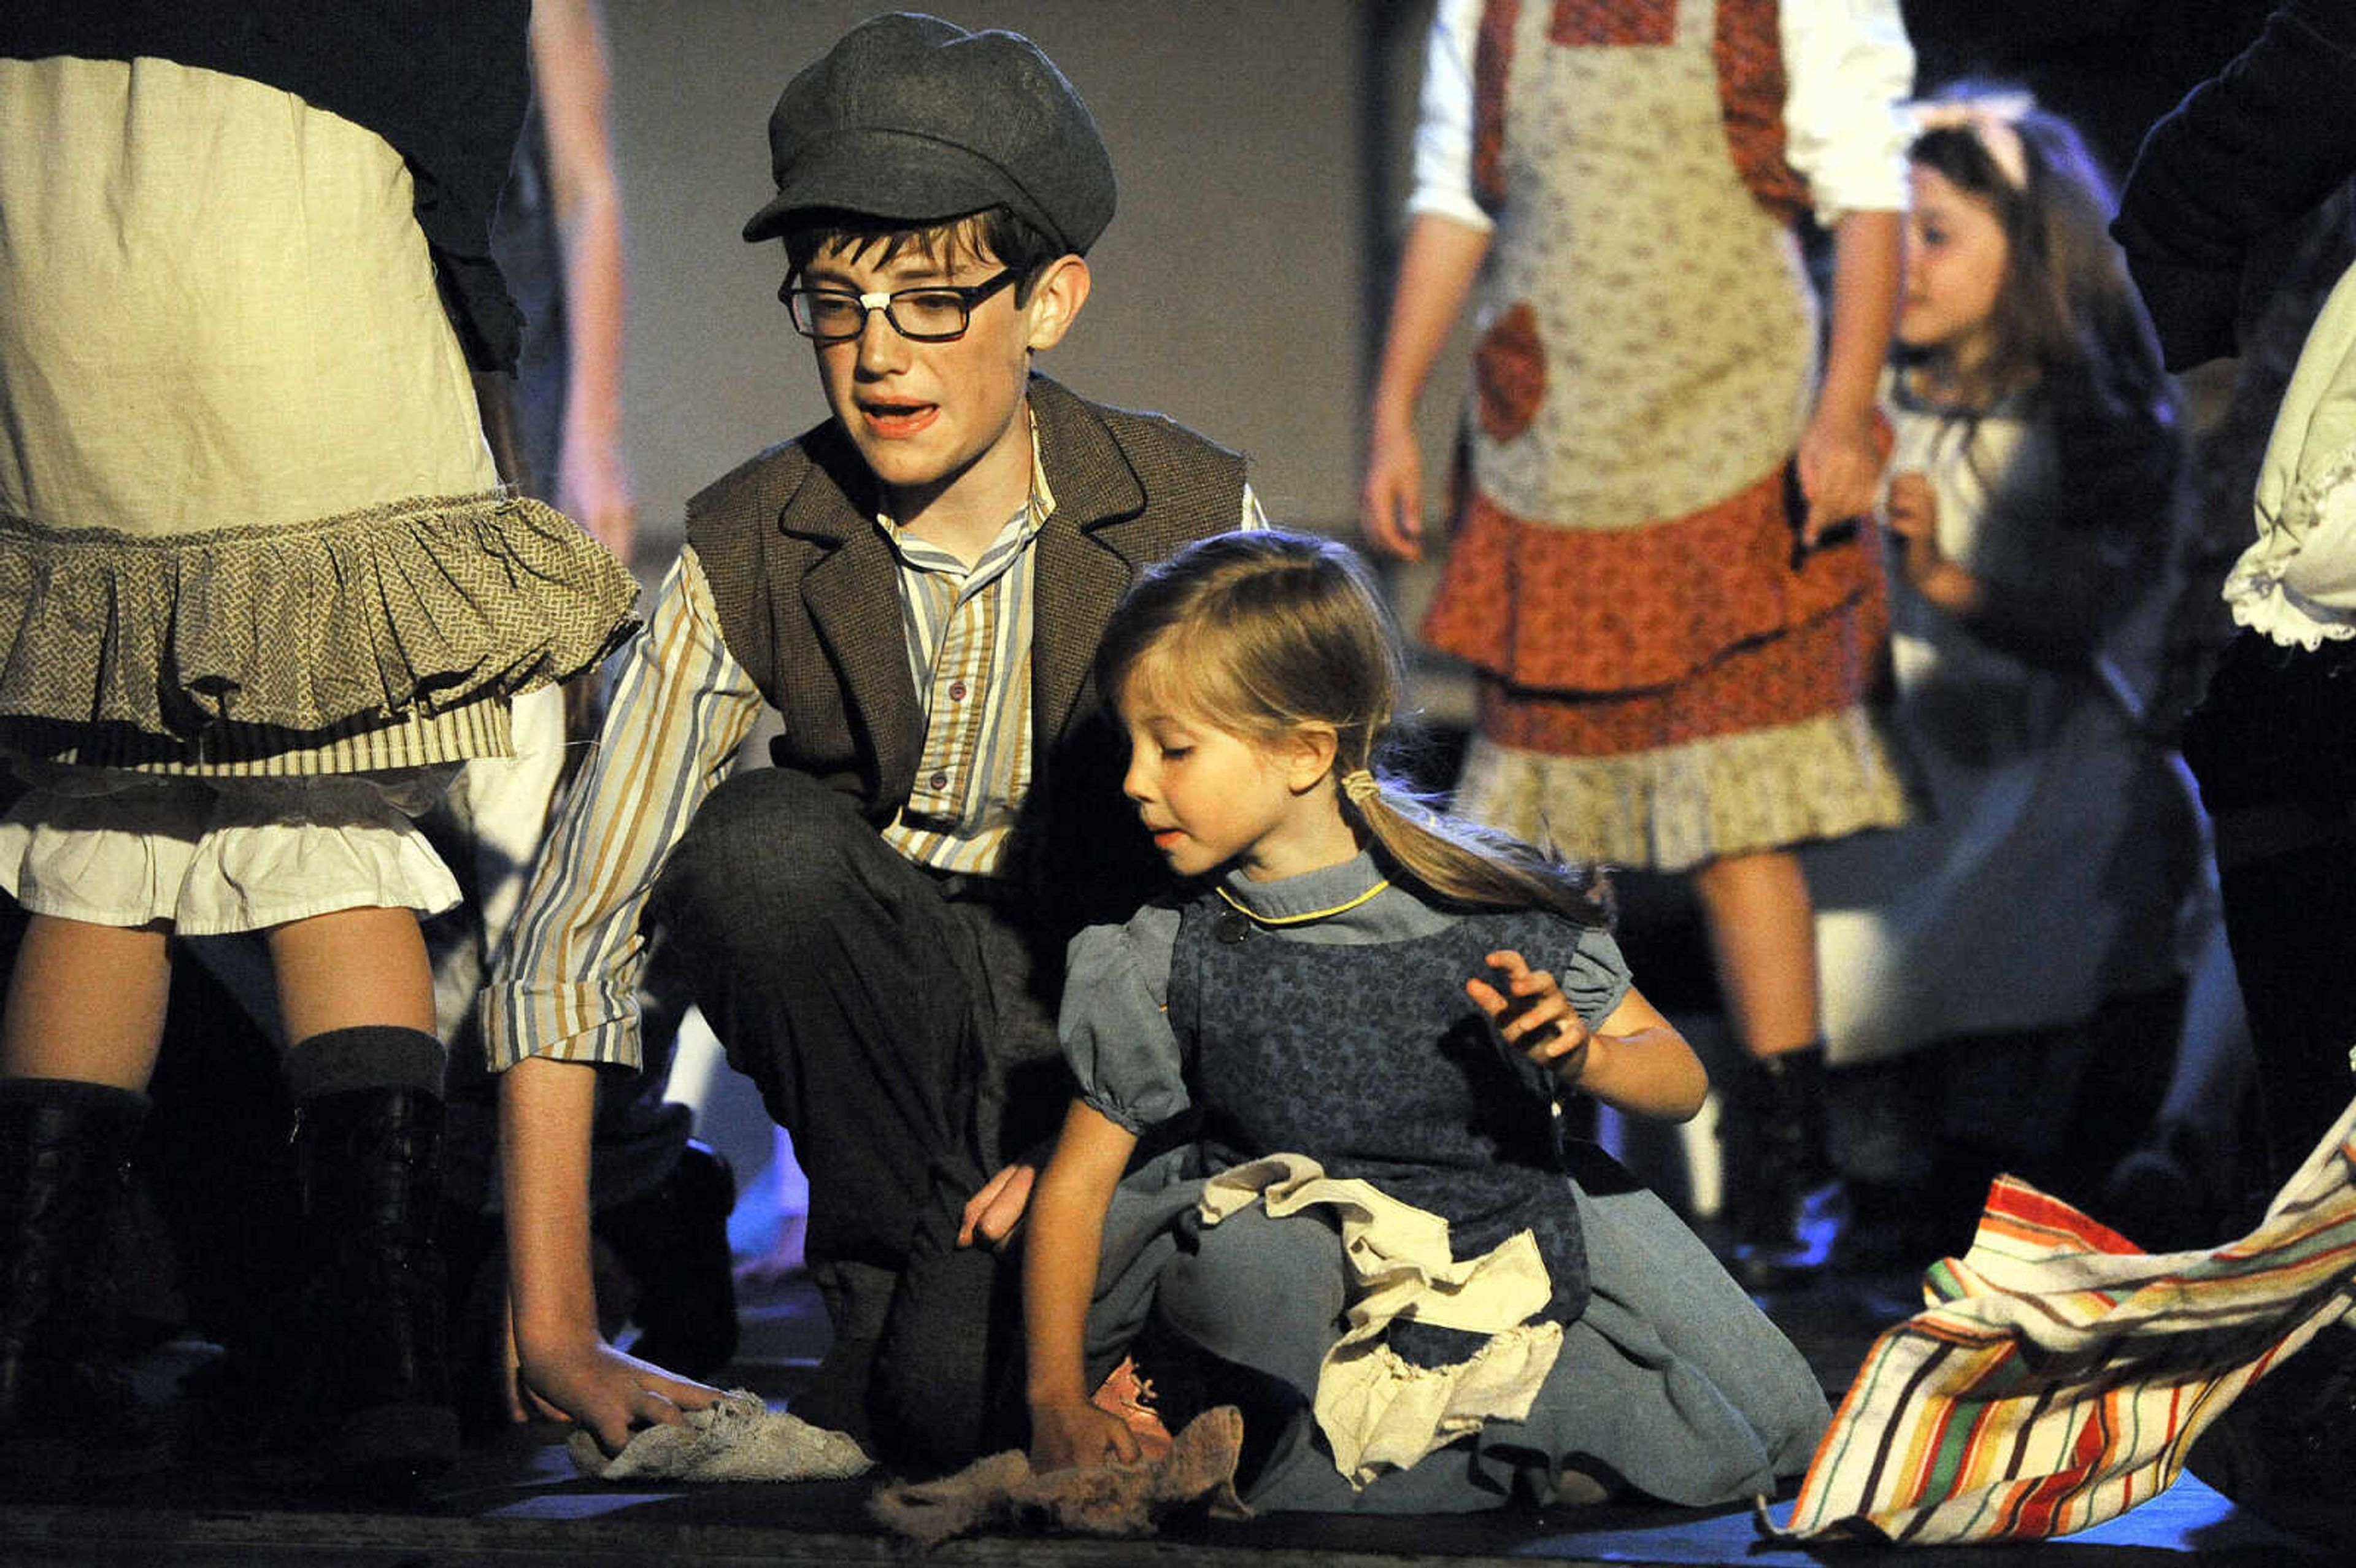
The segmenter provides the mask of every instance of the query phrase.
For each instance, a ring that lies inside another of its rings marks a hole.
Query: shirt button
[[[935,772],[928,780],[928,785],[932,790],[938,791],[946,789],[949,782],[948,775],[944,772]]]
[[[963,701],[967,695],[967,687],[965,682],[960,679],[952,681],[948,689],[948,696],[953,701]]]

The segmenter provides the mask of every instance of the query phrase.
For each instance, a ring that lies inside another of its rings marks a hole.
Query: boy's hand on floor
[[[547,1418],[576,1422],[591,1433],[606,1456],[617,1455],[636,1430],[658,1424],[678,1424],[686,1411],[709,1407],[723,1397],[721,1391],[669,1374],[593,1338],[585,1344],[571,1346],[544,1355],[520,1357],[515,1380],[519,1398],[510,1403],[510,1416],[522,1421],[526,1403]]]
[[[1034,1474],[1116,1462],[1136,1463],[1142,1454],[1137,1434],[1125,1423],[1091,1402],[1084,1401],[1031,1405],[1032,1438],[1030,1455]]]

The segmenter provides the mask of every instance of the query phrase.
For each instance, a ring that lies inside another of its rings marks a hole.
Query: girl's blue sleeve
[[[1594,1029],[1618,1007],[1633,985],[1629,968],[1612,932],[1601,925],[1581,925],[1567,921],[1561,923],[1570,948],[1567,955],[1552,957],[1550,965],[1540,965],[1537,955],[1524,955],[1536,966],[1552,966],[1558,985],[1583,1023]]]
[[[1177,910],[1149,906],[1123,924],[1086,928],[1069,943],[1060,1025],[1062,1042],[1083,1103],[1134,1135],[1188,1108],[1180,1050],[1165,1011],[1169,976],[1179,917]]]

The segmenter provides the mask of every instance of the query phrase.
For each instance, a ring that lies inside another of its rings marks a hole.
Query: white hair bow
[[[2018,127],[2019,120],[2036,107],[2033,98],[2025,93],[2002,93],[1946,100],[1916,101],[1904,106],[1919,134],[1935,130],[1967,130],[1975,135],[2011,187],[2024,189],[2027,179],[2026,155]]]

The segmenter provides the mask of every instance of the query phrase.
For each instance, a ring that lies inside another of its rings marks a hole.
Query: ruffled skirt
[[[1473,493],[1422,633],[1433,645],[1472,663],[1482,674],[1479,723],[1455,796],[1460,814],[1579,860],[1681,872],[1715,859],[1834,838],[1909,819],[1907,790],[1869,717],[1865,699],[1882,669],[1887,620],[1876,534],[1795,559],[1781,475],[1771,474],[1701,513],[1622,530],[1567,528],[1511,517]]]
[[[59,763],[180,773],[288,774],[383,771],[509,752],[506,699],[594,665],[623,630],[637,587],[623,566],[553,510],[498,491],[463,355],[443,311],[402,158],[375,133],[250,80],[152,60],[57,59],[0,62],[0,751]]]

